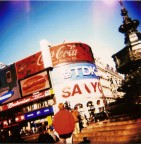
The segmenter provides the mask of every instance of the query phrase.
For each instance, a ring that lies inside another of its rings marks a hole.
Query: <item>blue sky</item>
[[[118,27],[122,24],[121,9],[118,0],[108,0],[78,1],[27,1],[0,1],[0,61],[6,64],[10,64],[20,60],[37,52],[40,51],[40,42],[43,38],[47,40],[53,45],[61,44],[64,40],[70,42],[82,42],[88,44],[92,49],[94,56],[99,57],[106,63],[108,63],[113,66],[114,64],[113,60],[111,56],[120,50],[125,47],[124,40],[124,35],[118,32]],[[123,1],[123,4],[128,11],[128,15],[133,19],[137,19],[141,22],[141,1]],[[137,29],[141,32],[141,23]]]

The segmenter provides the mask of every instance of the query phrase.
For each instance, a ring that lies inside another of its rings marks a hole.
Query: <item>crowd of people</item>
[[[74,135],[80,133],[83,128],[86,127],[87,127],[88,121],[86,117],[84,116],[86,115],[81,115],[78,110],[78,107],[74,107],[74,109],[70,108],[69,106],[65,104],[65,105],[62,103],[61,102],[58,106],[59,110],[54,116],[53,125],[56,132],[57,132],[61,143],[66,143],[70,144],[73,143],[73,133]],[[82,141],[86,143],[86,138]],[[88,139],[87,142],[89,142],[90,144],[90,142]]]
[[[44,125],[39,128],[39,134],[37,142],[40,143],[58,143],[56,142],[62,143],[66,143],[70,144],[73,143],[73,135],[75,135],[81,132],[83,128],[87,127],[87,124],[88,126],[90,122],[97,122],[98,120],[102,120],[106,118],[106,112],[105,114],[103,110],[101,113],[93,114],[95,113],[90,113],[90,117],[87,117],[86,114],[80,112],[77,106],[73,107],[75,108],[71,108],[65,103],[59,103],[58,107],[58,111],[55,115],[54,114],[52,127],[49,127],[49,125]],[[20,132],[14,130],[11,136],[8,136],[8,132],[7,134],[6,132],[1,135],[0,140],[1,143],[11,142],[21,142],[19,143],[25,142],[21,137]],[[90,143],[90,142],[85,136],[83,140],[81,143]]]
[[[73,143],[73,134],[75,135],[81,132],[84,127],[88,127],[86,126],[91,122],[95,122],[100,121],[108,118],[105,112],[103,111],[100,112],[95,114],[96,113],[90,113],[90,117],[88,117],[84,114],[81,114],[79,111],[77,106],[73,109],[69,107],[67,103],[63,104],[64,103],[60,103],[58,106],[59,110],[54,116],[54,118],[53,125],[55,130],[58,134],[58,135],[60,142],[65,143],[69,143],[67,144]],[[90,143],[90,141],[85,137],[84,137],[82,142],[80,143]]]

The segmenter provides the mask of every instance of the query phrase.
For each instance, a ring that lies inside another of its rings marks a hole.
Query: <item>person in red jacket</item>
[[[71,113],[69,112],[71,111],[69,111],[64,108],[64,104],[63,103],[59,103],[58,107],[59,109],[59,110],[54,116],[53,125],[55,130],[58,134],[60,139],[60,142],[65,142],[71,144],[72,142],[72,134],[74,130],[75,124],[74,118],[73,117]]]

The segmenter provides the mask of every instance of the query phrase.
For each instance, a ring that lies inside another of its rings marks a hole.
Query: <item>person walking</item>
[[[77,107],[73,107],[75,108],[71,110],[71,113],[74,119],[75,123],[75,128],[73,134],[78,134],[80,131],[79,125],[79,121],[78,117],[79,115],[78,108]]]
[[[70,144],[73,143],[72,136],[73,130],[74,132],[75,123],[74,119],[71,113],[69,112],[71,111],[69,111],[64,108],[64,104],[63,103],[59,103],[58,107],[59,109],[59,110],[54,116],[53,125],[56,132],[58,133],[60,140],[61,143],[66,143]]]

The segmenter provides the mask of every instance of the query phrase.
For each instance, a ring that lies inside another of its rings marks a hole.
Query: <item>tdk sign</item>
[[[74,64],[69,64],[65,66],[59,67],[54,68],[54,70],[53,74],[52,74],[55,81],[54,82],[55,84],[60,83],[61,80],[61,83],[64,79],[64,81],[71,80],[76,80],[89,79],[93,78],[91,79],[99,79],[98,72],[96,65],[93,63],[76,63]],[[56,74],[57,72],[57,76]]]
[[[97,69],[95,65],[93,64],[84,65],[83,63],[83,65],[79,64],[79,66],[73,66],[69,68],[65,69],[63,75],[64,75],[64,79],[73,78],[86,78],[86,76],[90,78],[92,78],[93,77],[98,79],[100,77],[96,75]]]

